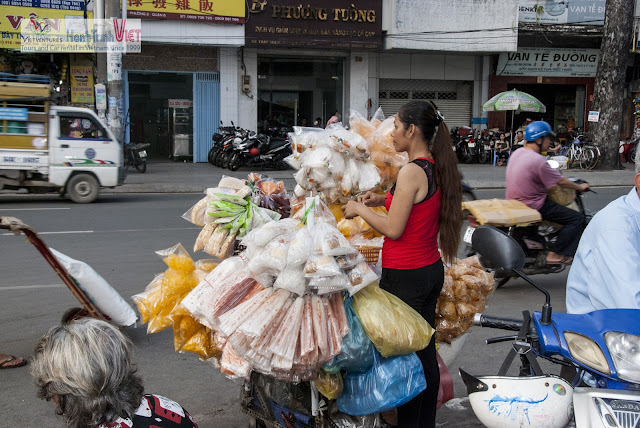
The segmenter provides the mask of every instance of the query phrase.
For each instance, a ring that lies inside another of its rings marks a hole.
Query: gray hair
[[[640,155],[636,150],[635,161],[635,172],[636,174],[640,173]],[[639,141],[635,144],[640,144],[640,141]]]
[[[39,387],[38,396],[48,401],[57,396],[58,402],[56,413],[64,417],[68,427],[75,428],[95,427],[104,422],[111,422],[120,418],[132,418],[142,399],[144,391],[142,381],[136,374],[136,368],[132,361],[133,353],[133,344],[114,326],[101,320],[86,318],[52,328],[37,344],[31,365],[31,373]]]

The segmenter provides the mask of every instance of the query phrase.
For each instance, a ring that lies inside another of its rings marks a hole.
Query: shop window
[[[412,99],[419,100],[432,100],[436,98],[435,93],[435,92],[428,91],[430,92],[420,91],[414,91],[412,94]]]
[[[456,100],[457,98],[457,92],[438,92],[438,100]]]
[[[389,98],[392,99],[408,99],[409,97],[409,92],[407,91],[390,91],[389,94]]]

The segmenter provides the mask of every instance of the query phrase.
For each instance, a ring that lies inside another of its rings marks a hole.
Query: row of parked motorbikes
[[[208,154],[208,162],[215,166],[235,171],[244,165],[253,168],[282,170],[289,168],[284,159],[293,153],[288,136],[289,129],[281,127],[266,127],[260,134],[236,126],[232,121],[230,126],[224,126],[221,121],[219,132],[212,135],[213,145]]]
[[[460,163],[490,163],[492,160],[492,155],[496,140],[498,140],[499,132],[486,129],[482,130],[474,129],[466,127],[456,127],[451,129],[451,137],[454,149]]]

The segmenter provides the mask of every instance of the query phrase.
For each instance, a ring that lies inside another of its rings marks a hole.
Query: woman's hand
[[[346,219],[351,219],[356,217],[360,215],[358,213],[361,208],[366,207],[362,203],[354,201],[349,201],[347,204],[342,207],[343,214]],[[367,195],[365,195],[360,196],[363,197]]]
[[[364,195],[357,196],[357,202],[364,204],[365,206],[372,207],[381,206],[384,202],[384,200],[381,201],[381,195],[378,195],[368,190]]]

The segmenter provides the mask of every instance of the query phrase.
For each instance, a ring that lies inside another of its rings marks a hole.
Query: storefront
[[[368,73],[360,76],[358,66],[366,63],[366,52],[381,48],[381,2],[361,2],[356,4],[342,0],[309,1],[301,8],[289,0],[276,0],[268,2],[255,2],[251,5],[245,30],[245,43],[248,49],[257,51],[257,114],[260,127],[267,123],[274,126],[312,125],[317,119],[323,126],[336,110],[344,122],[348,117],[347,106],[354,106],[353,97],[366,100],[371,98],[368,89]],[[352,84],[356,74],[363,84]],[[361,108],[363,114],[365,108],[363,100]],[[363,52],[355,57],[353,52]]]
[[[514,116],[514,126],[517,130],[526,119],[547,121],[555,131],[561,134],[573,129],[588,130],[587,118],[589,105],[592,101],[599,51],[595,49],[554,49],[520,48],[517,52],[500,54],[496,67],[496,74],[489,77],[489,85],[490,96],[506,90],[517,89],[537,97],[546,107],[546,113],[519,113]],[[489,113],[489,127],[504,129],[510,127],[511,113]]]
[[[217,128],[220,118],[220,97],[217,48],[185,46],[167,46],[143,44],[143,55],[131,55],[123,57],[123,79],[126,102],[125,116],[128,124],[125,135],[130,141],[138,143],[149,143],[148,153],[151,158],[180,160],[205,158],[211,143],[211,137]]]

